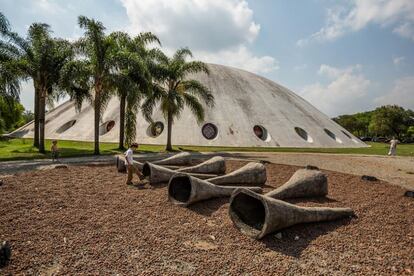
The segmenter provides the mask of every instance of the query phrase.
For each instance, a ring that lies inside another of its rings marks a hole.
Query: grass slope
[[[297,152],[320,153],[353,154],[386,155],[388,151],[388,144],[380,143],[368,143],[372,146],[368,148],[270,148],[248,147],[214,147],[192,146],[175,146],[174,149],[181,150],[204,152],[231,151],[262,152]],[[50,158],[50,154],[51,140],[46,140],[46,144],[47,154],[42,154],[38,153],[37,149],[32,146],[33,142],[32,139],[13,139],[0,141],[0,161],[28,159],[33,159]],[[93,155],[93,143],[89,142],[60,140],[58,144],[61,153],[61,157],[69,157]],[[414,156],[414,144],[402,144],[398,146],[397,154],[401,156]],[[100,143],[101,154],[116,154],[120,152],[117,148],[117,143]],[[164,151],[165,145],[141,145],[139,150],[142,152],[159,152]]]

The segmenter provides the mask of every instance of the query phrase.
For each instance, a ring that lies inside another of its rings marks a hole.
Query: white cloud
[[[65,12],[65,9],[57,3],[53,1],[49,0],[38,0],[32,3],[34,4],[36,9],[40,9],[44,12],[51,13],[55,14]]]
[[[333,78],[338,78],[346,74],[352,74],[352,73],[360,71],[362,67],[360,64],[353,65],[346,68],[338,68],[334,67],[324,64],[322,64],[319,69],[318,72],[319,75],[328,76],[326,77]]]
[[[398,57],[394,57],[393,60],[393,64],[397,67],[398,67],[404,63],[405,58],[404,56],[400,56]]]
[[[215,63],[232,66],[250,71],[256,73],[267,73],[279,69],[278,63],[273,57],[267,56],[257,57],[252,54],[245,46],[239,46],[231,49],[227,49],[216,52],[212,52],[196,51],[194,54],[195,58],[199,59],[206,62]]]
[[[185,46],[202,50],[220,49],[225,47],[232,46],[247,42],[253,42],[258,34],[261,26],[253,21],[253,12],[248,6],[247,1],[233,0],[177,0],[173,1],[167,0],[121,0],[125,8],[131,24],[130,31],[135,33],[144,30],[149,30],[155,32],[169,47],[178,47]]]
[[[254,42],[260,31],[260,25],[253,20],[253,12],[249,7],[247,1],[243,0],[177,0],[173,1],[167,0],[121,0],[130,21],[128,32],[135,34],[142,31],[151,31],[158,35],[163,43],[163,47],[169,52],[180,47],[189,47],[193,52],[196,58],[206,61],[234,66],[258,73],[267,72],[278,69],[277,61],[273,57],[267,56],[256,56],[249,50],[249,46]]]
[[[381,105],[385,105],[394,104],[402,106],[410,109],[414,109],[414,76],[409,76],[396,80],[393,88],[390,93],[384,95],[375,99],[374,102]]]
[[[300,94],[311,103],[322,111],[331,116],[358,111],[361,109],[363,103],[362,99],[367,96],[371,81],[367,79],[360,73],[361,65],[356,65],[345,68],[338,68],[323,64],[318,70],[318,74],[329,78],[329,83],[325,85],[318,82],[304,87]]]
[[[393,32],[398,34],[403,37],[409,38],[414,40],[414,0],[353,0],[350,6],[333,9],[328,10],[326,25],[317,32],[307,38],[296,41],[298,46],[303,46],[312,41],[332,41],[350,32],[358,31],[370,24],[378,24],[384,27],[393,26]]]
[[[308,68],[308,65],[306,64],[299,64],[301,65],[297,65],[293,67],[293,70],[296,71],[300,71],[304,70]]]
[[[402,24],[394,29],[393,32],[398,34],[403,37],[410,39],[414,41],[414,24],[406,22],[407,23]]]

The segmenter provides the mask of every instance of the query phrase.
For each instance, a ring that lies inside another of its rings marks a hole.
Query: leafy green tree
[[[0,95],[3,99],[18,100],[20,91],[20,78],[22,77],[19,71],[19,69],[16,63],[16,59],[19,55],[18,49],[14,47],[8,41],[13,38],[14,34],[11,33],[9,23],[6,17],[0,12],[0,76]]]
[[[29,122],[33,121],[34,117],[33,111],[32,113],[30,110],[25,110],[22,115],[24,123],[25,124],[29,123]]]
[[[71,58],[71,48],[69,42],[51,37],[50,25],[39,23],[33,23],[29,28],[27,37],[23,38],[8,28],[8,22],[2,14],[0,16],[0,27],[2,38],[0,43],[1,69],[0,85],[2,94],[17,95],[20,91],[19,80],[33,79],[35,95],[34,106],[34,146],[39,147],[39,152],[45,152],[44,143],[45,114],[46,102],[57,95],[54,94],[61,67]]]
[[[357,136],[368,136],[370,135],[369,130],[369,125],[371,120],[372,112],[373,111],[368,111],[370,112],[363,112],[350,115],[341,115],[332,119],[340,125],[345,128],[352,133]]]
[[[83,37],[76,42],[74,46],[80,58],[67,63],[62,70],[60,80],[60,85],[70,96],[76,103],[79,111],[84,100],[88,100],[93,103],[94,111],[94,154],[99,154],[99,128],[102,115],[107,105],[117,86],[120,79],[117,78],[114,66],[116,62],[113,49],[116,47],[114,39],[104,34],[105,28],[101,22],[83,16],[79,16],[78,21],[80,27],[85,30]]]
[[[158,63],[152,72],[153,76],[156,81],[153,85],[152,92],[142,105],[143,114],[148,121],[152,122],[151,116],[155,107],[158,103],[168,125],[167,141],[166,150],[171,151],[172,149],[171,136],[174,119],[178,117],[183,110],[185,106],[188,106],[199,122],[203,121],[205,113],[203,105],[199,102],[200,98],[208,107],[214,106],[214,98],[208,88],[196,80],[187,78],[189,74],[203,72],[207,74],[209,73],[207,65],[199,61],[186,61],[186,57],[193,57],[191,52],[188,48],[178,49],[172,58],[167,57],[166,55],[160,52],[158,56]]]
[[[358,125],[358,121],[355,116],[351,115],[342,115],[332,119],[334,120],[334,121],[352,133],[358,135],[359,128]]]
[[[61,68],[73,58],[73,54],[71,44],[67,41],[59,39],[55,39],[50,36],[51,31],[49,25],[34,23],[29,27],[29,37],[32,42],[32,48],[33,58],[29,62],[30,66],[24,69],[29,72],[34,71],[37,73],[36,82],[39,100],[38,104],[39,136],[39,152],[45,152],[45,120],[46,106],[47,102],[53,101],[54,98],[59,97],[60,93],[57,87],[59,81]]]
[[[4,97],[0,97],[0,135],[6,132],[10,132],[23,125],[25,121],[23,116],[24,108],[19,102],[15,101],[12,103],[10,103],[10,99],[5,99]]]
[[[132,39],[128,34],[121,32],[114,32],[109,37],[115,41],[116,46],[114,50],[115,73],[114,77],[117,78],[116,93],[120,101],[120,115],[119,138],[119,148],[124,150],[124,142],[129,145],[136,139],[136,120],[137,114],[141,100],[148,94],[151,82],[151,75],[149,70],[157,49],[148,49],[147,46],[152,43],[160,43],[159,39],[151,33],[142,33]]]
[[[407,131],[407,136],[410,137],[414,137],[414,126],[410,126]]]
[[[387,136],[396,136],[400,139],[406,132],[413,121],[412,111],[408,110],[408,111],[401,107],[394,105],[386,105],[378,108],[374,110],[369,127],[371,132],[375,133],[376,135]]]

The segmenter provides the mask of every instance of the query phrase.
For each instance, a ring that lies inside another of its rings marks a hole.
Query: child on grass
[[[58,141],[53,139],[51,148],[52,158],[53,163],[55,160],[58,161],[59,154],[59,150],[57,144]]]

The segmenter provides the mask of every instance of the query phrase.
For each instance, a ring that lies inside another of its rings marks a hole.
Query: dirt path
[[[303,153],[238,153],[230,155],[236,157],[265,160],[278,164],[294,165],[298,166],[315,165],[322,169],[340,172],[357,175],[371,175],[388,182],[397,185],[414,190],[414,157],[392,157],[384,156],[362,155],[327,154]]]
[[[265,160],[273,163],[300,166],[305,166],[309,164],[316,166],[322,169],[340,172],[357,175],[371,175],[395,185],[410,189],[414,189],[414,157],[396,157],[364,155],[327,154],[305,153],[295,153],[233,152],[213,153],[209,153],[194,153],[195,158],[218,155],[224,156],[230,158],[241,159]],[[55,164],[46,158],[41,160],[0,162],[0,175],[10,175],[27,171],[45,168]],[[89,164],[110,164],[115,162],[115,156],[91,156],[88,157],[62,158],[61,163],[76,165]],[[158,159],[166,154],[140,154],[135,157],[142,160]]]

